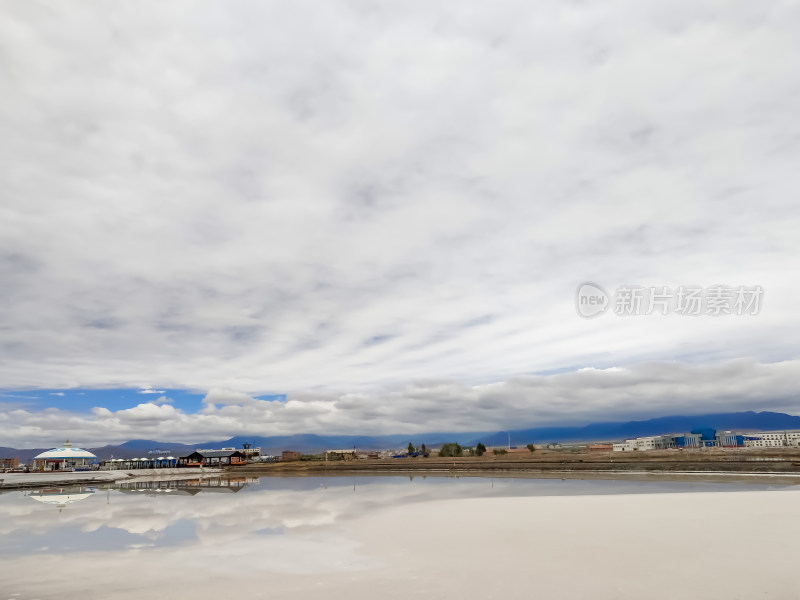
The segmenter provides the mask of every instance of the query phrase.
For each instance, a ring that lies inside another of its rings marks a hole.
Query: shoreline
[[[0,474],[0,490],[5,491],[54,487],[64,487],[74,485],[99,485],[131,480],[149,481],[194,479],[200,477],[213,477],[223,475],[223,470],[214,468],[183,468],[179,469],[151,469],[77,472],[19,473],[12,473]]]
[[[247,473],[251,476],[294,478],[317,477],[407,477],[509,479],[628,481],[659,481],[697,483],[771,483],[783,486],[800,485],[800,474],[764,472],[754,473],[708,471],[702,472],[656,471],[600,471],[551,470],[547,471],[507,471],[499,472],[476,469],[453,471],[431,469],[425,470],[389,469],[371,472],[339,470],[327,473],[319,471]],[[226,478],[235,477],[236,471],[192,469],[191,473],[183,469],[178,472],[163,473],[95,472],[94,476],[77,472],[74,477],[64,477],[70,473],[61,474],[57,479],[38,477],[26,480],[6,481],[0,484],[0,493],[18,490],[89,485],[100,486],[133,480],[145,482],[156,481],[177,481],[188,479],[219,477]]]
[[[309,471],[303,472],[248,473],[248,476],[281,477],[383,477],[407,476],[412,477],[448,477],[459,478],[464,477],[493,479],[558,479],[626,481],[670,481],[713,482],[718,481],[733,482],[762,481],[771,479],[786,485],[800,485],[800,473],[764,472],[690,471],[637,471],[593,470],[589,471],[559,470],[536,471],[532,470],[504,471],[500,472],[482,469],[450,471],[446,470],[426,469],[409,470],[405,469],[390,470],[389,469],[371,472],[338,470],[334,472]],[[228,471],[225,475],[231,475],[236,472]]]
[[[181,468],[49,473],[10,473],[0,475],[0,490],[26,489],[75,485],[103,485],[131,479],[146,481],[193,479],[199,477],[234,477],[242,475],[256,477],[355,476],[417,476],[507,478],[697,481],[751,482],[768,480],[785,485],[800,484],[800,454],[793,452],[776,454],[680,453],[658,452],[625,456],[556,452],[541,452],[537,456],[377,459],[333,461],[299,461],[249,464],[242,466],[215,468]]]
[[[288,478],[321,477],[341,478],[348,477],[387,477],[456,478],[515,479],[625,481],[660,481],[698,483],[772,483],[783,486],[800,485],[800,474],[764,472],[753,473],[714,471],[692,472],[668,471],[606,471],[598,470],[586,471],[564,470],[535,471],[531,470],[503,471],[495,471],[478,469],[452,471],[431,469],[421,470],[398,469],[394,470],[385,469],[368,472],[361,470],[348,471],[340,470],[328,472],[319,471],[255,473],[251,472],[247,476],[279,477]],[[234,475],[230,470],[227,475]]]
[[[623,456],[546,452],[536,456],[506,457],[487,457],[375,459],[335,461],[304,461],[257,463],[234,467],[224,467],[227,472],[251,475],[332,474],[343,472],[370,474],[408,472],[471,473],[526,473],[538,475],[549,473],[568,473],[576,475],[595,473],[622,475],[647,473],[664,474],[699,474],[762,475],[800,477],[800,455],[794,452],[777,455],[751,455],[714,453],[700,454],[653,453]]]

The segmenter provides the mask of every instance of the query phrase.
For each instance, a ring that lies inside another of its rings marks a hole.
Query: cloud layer
[[[474,400],[495,384],[509,390],[534,373],[617,367],[647,377],[653,362],[718,368],[719,378],[695,402],[713,405],[728,386],[728,365],[744,360],[762,373],[765,393],[749,400],[756,409],[784,392],[775,362],[797,360],[800,229],[797,191],[800,11],[795,3],[703,2],[601,3],[462,3],[456,13],[443,1],[405,4],[221,2],[97,5],[9,0],[0,11],[0,199],[0,387],[8,389],[103,387],[237,391],[243,401],[189,416],[163,403],[92,416],[120,436],[143,431],[145,421],[171,437],[238,431],[257,423],[277,432],[319,427],[386,429],[409,419],[397,406],[418,405],[433,415],[429,426],[474,427],[546,414],[555,419],[604,413],[588,378],[580,404],[549,404],[537,392],[492,413]],[[578,319],[573,306],[575,288],[586,280],[606,285],[762,285],[766,302],[758,317],[703,318],[657,317]],[[17,417],[11,408],[0,415],[3,437],[31,440],[62,422],[45,414]],[[265,393],[289,393],[290,402],[253,404],[248,398]],[[682,383],[662,380],[661,399]],[[87,439],[99,439],[84,415]],[[631,413],[648,409],[630,398]]]
[[[114,411],[97,406],[90,415],[55,409],[36,411],[19,408],[0,414],[0,431],[17,445],[37,447],[67,436],[89,446],[138,438],[175,441],[188,443],[237,435],[279,435],[306,432],[379,434],[518,429],[528,426],[634,418],[648,418],[669,414],[691,414],[758,409],[797,412],[796,382],[800,373],[799,361],[764,365],[751,361],[735,361],[721,365],[688,367],[677,363],[649,363],[630,369],[586,369],[557,375],[517,377],[504,382],[471,387],[451,380],[425,380],[381,393],[299,393],[284,402],[261,400],[232,390],[212,389],[204,400],[204,409],[190,414],[169,404],[167,398]]]

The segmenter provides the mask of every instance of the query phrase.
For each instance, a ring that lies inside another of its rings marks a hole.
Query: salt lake
[[[262,477],[156,482],[131,481],[108,487],[70,487],[0,493],[0,599],[30,600],[69,599],[216,599],[222,594],[239,594],[251,598],[403,598],[423,594],[429,598],[529,598],[544,595],[553,598],[671,598],[689,593],[714,597],[757,597],[794,598],[800,583],[796,567],[800,556],[800,487],[773,480],[749,482],[624,481],[559,479],[464,477],[414,476]]]

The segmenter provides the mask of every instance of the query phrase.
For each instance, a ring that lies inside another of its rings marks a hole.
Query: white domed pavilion
[[[34,459],[34,466],[36,470],[44,471],[61,470],[71,470],[77,468],[88,468],[91,461],[97,458],[94,454],[83,449],[71,446],[68,439],[63,446],[46,451],[38,455]]]

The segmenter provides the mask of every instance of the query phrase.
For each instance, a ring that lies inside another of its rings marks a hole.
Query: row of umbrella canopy
[[[144,458],[117,459],[112,459],[108,462],[130,462],[139,461],[152,462],[167,461],[176,460],[176,458],[172,456],[166,457]]]

